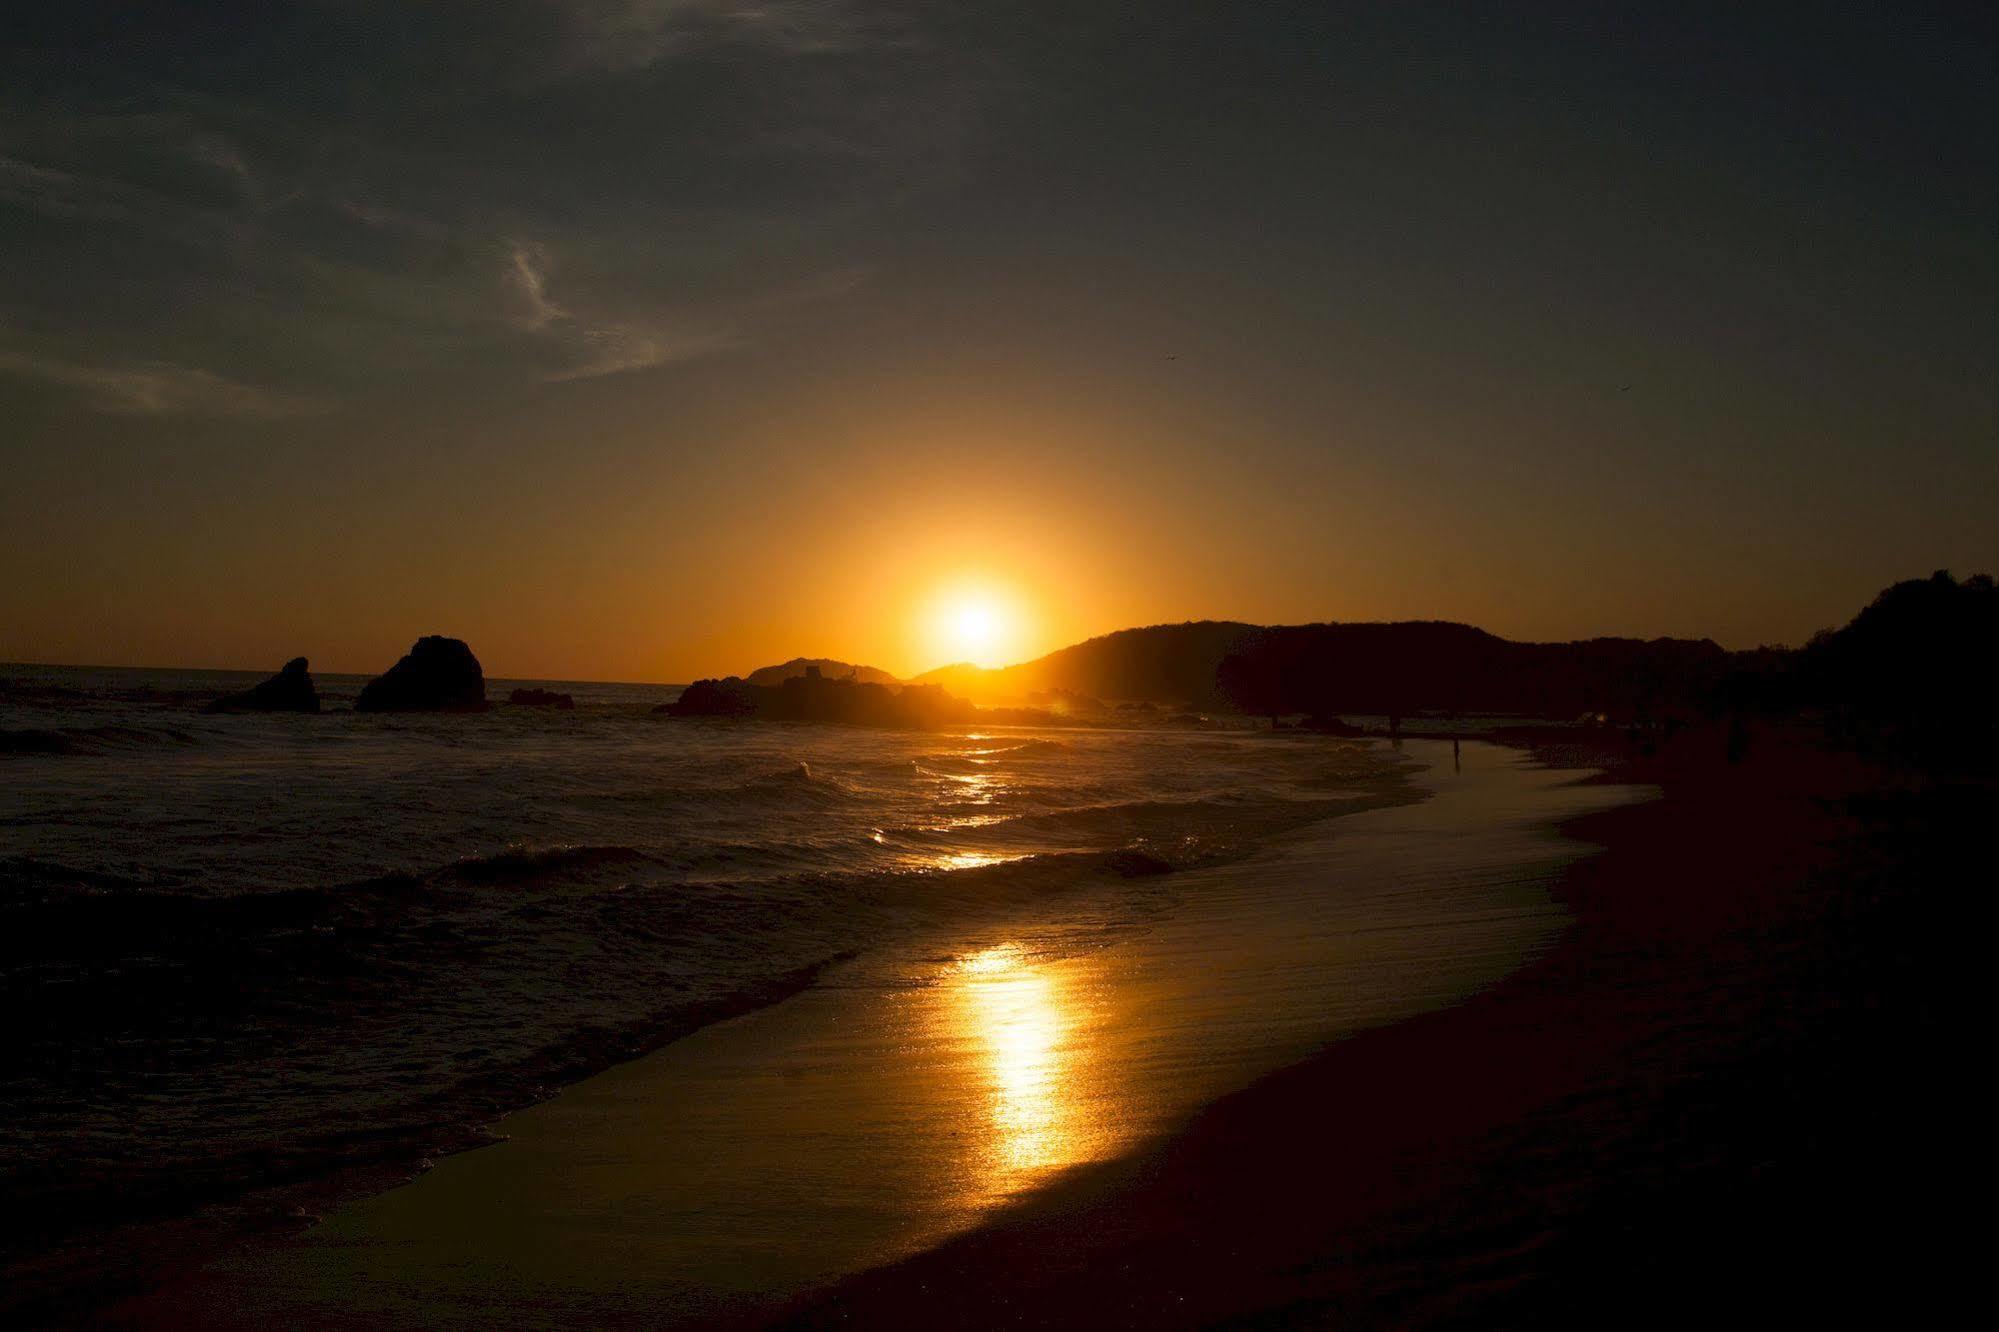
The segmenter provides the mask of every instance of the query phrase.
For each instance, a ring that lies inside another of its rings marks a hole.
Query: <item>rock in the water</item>
[[[653,712],[677,716],[750,716],[758,712],[758,696],[765,692],[747,684],[737,676],[721,680],[707,679],[695,681],[687,687],[676,701],[655,706]]]
[[[770,688],[780,687],[786,680],[816,673],[823,678],[893,686],[901,683],[895,676],[878,668],[825,658],[811,659],[799,657],[778,665],[762,667],[745,676],[745,683],[753,687]]]
[[[675,702],[658,706],[653,711],[675,716],[754,716],[768,720],[820,722],[907,729],[920,729],[967,723],[977,710],[934,685],[905,685],[898,687],[825,677],[817,666],[806,664],[803,675],[785,679],[779,687],[758,687],[736,677],[692,682]]]
[[[365,685],[356,703],[356,711],[482,711],[487,708],[483,672],[475,656],[463,641],[440,636],[423,636],[391,669]]]
[[[316,688],[309,674],[307,658],[302,657],[291,660],[277,673],[248,690],[219,699],[209,705],[206,711],[213,713],[244,711],[288,711],[319,713],[321,706]]]
[[[511,691],[508,700],[510,705],[519,706],[550,707],[560,709],[573,709],[575,705],[572,694],[537,688],[522,688]]]

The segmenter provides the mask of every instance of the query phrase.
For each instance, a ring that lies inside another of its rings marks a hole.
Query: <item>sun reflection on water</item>
[[[1022,858],[1003,854],[968,851],[941,853],[934,862],[937,868],[949,870],[981,868]]]
[[[1037,962],[1013,943],[965,956],[954,964],[950,988],[953,1005],[964,1022],[966,1034],[984,1048],[989,1150],[983,1153],[991,1168],[994,1191],[1010,1191],[1027,1183],[1031,1177],[1086,1158],[1090,1141],[1085,1104],[1074,1084],[1075,1031],[1080,1018],[1056,969]]]

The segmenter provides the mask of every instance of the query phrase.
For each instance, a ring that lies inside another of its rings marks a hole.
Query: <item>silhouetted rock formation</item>
[[[653,712],[684,717],[712,716],[717,717],[752,716],[758,712],[758,695],[769,691],[750,686],[738,676],[721,680],[709,679],[698,680],[687,687],[676,701],[656,706]]]
[[[487,708],[483,672],[475,656],[462,640],[430,635],[420,639],[390,670],[365,685],[355,705],[357,711],[482,711]]]
[[[761,687],[736,677],[695,682],[674,702],[654,709],[673,716],[752,716],[765,720],[821,722],[908,729],[924,729],[971,721],[978,710],[936,686],[905,685],[899,687],[824,677],[818,667],[808,664],[803,675],[787,678],[777,687]]]
[[[833,659],[811,659],[799,657],[778,665],[764,667],[751,672],[744,681],[753,687],[779,688],[786,680],[803,677],[811,670],[816,670],[827,679],[850,679],[857,683],[896,685],[901,682],[890,673],[870,666],[857,665]]]
[[[509,694],[508,703],[513,706],[546,707],[560,709],[573,709],[575,705],[573,696],[567,693],[537,688],[516,688]]]
[[[307,658],[302,657],[291,660],[277,673],[248,690],[212,702],[205,710],[211,713],[250,711],[287,711],[317,713],[321,711],[320,699],[309,673]]]

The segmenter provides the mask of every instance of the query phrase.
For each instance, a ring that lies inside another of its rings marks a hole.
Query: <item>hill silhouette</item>
[[[1764,649],[1742,655],[1720,694],[1724,707],[1778,714],[1809,711],[1821,714],[1832,736],[1862,748],[1930,764],[1989,766],[1999,727],[1999,607],[1999,589],[1990,575],[1978,574],[1959,581],[1944,569],[1927,578],[1901,581],[1885,589],[1844,627],[1819,633],[1802,650]]]
[[[1260,630],[1251,624],[1223,621],[1200,621],[1120,630],[1061,649],[1031,661],[992,670],[965,663],[942,667],[915,677],[917,683],[941,685],[950,692],[978,702],[1031,699],[1040,694],[1065,693],[1100,699],[1209,706],[1223,701],[1214,684],[1219,663]]]
[[[682,715],[741,715],[896,726],[948,725],[971,719],[973,702],[987,706],[980,719],[1042,724],[1110,719],[1129,724],[1155,705],[1320,719],[1330,726],[1341,714],[1494,713],[1568,720],[1586,716],[1642,726],[1731,713],[1823,713],[1835,736],[1923,757],[1975,756],[1992,746],[1995,694],[1989,681],[1999,675],[1999,592],[1986,574],[1959,581],[1943,571],[1888,587],[1845,627],[1819,634],[1807,647],[1728,652],[1711,640],[1602,638],[1550,643],[1512,641],[1460,622],[1420,621],[1259,626],[1234,621],[1199,621],[1119,630],[1006,668],[989,669],[966,663],[936,668],[905,684],[871,668],[803,658],[738,678],[697,682],[670,711]],[[1051,704],[1054,711],[992,710],[990,704]]]
[[[1334,715],[1345,712],[1398,716],[1418,711],[1491,712],[1565,718],[1598,713],[1623,719],[1657,717],[1705,700],[1728,671],[1731,655],[1710,640],[1600,638],[1562,643],[1517,643],[1464,624],[1416,621],[1276,627],[1257,631],[1218,665],[1217,688],[1231,704],[1248,713]]]
[[[1007,668],[988,670],[965,664],[943,667],[915,678],[979,702],[1064,695],[1198,707],[1231,707],[1254,714],[1404,713],[1424,709],[1572,716],[1587,710],[1632,715],[1694,698],[1725,675],[1730,655],[1711,641],[1602,639],[1550,644],[1516,643],[1468,625],[1435,621],[1267,626],[1228,621],[1199,621],[1121,630]]]
[[[900,684],[899,679],[885,670],[865,665],[858,665],[834,659],[797,657],[783,663],[756,669],[743,678],[748,685],[763,688],[775,688],[787,680],[806,676],[814,668],[827,680],[851,679],[857,683],[884,685]]]

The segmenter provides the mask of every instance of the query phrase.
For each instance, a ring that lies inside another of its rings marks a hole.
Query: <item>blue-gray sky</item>
[[[940,587],[977,584],[1012,607],[1017,651],[1159,619],[1457,617],[1518,637],[1685,633],[1736,645],[1803,639],[1897,577],[1999,566],[1999,252],[1995,45],[1973,12],[1886,6],[805,3],[794,0],[554,0],[422,5],[355,3],[13,6],[0,22],[0,658],[261,666],[304,651],[328,668],[377,669],[422,631],[462,633],[499,673],[678,679],[810,651],[920,670],[939,649],[922,625]]]

